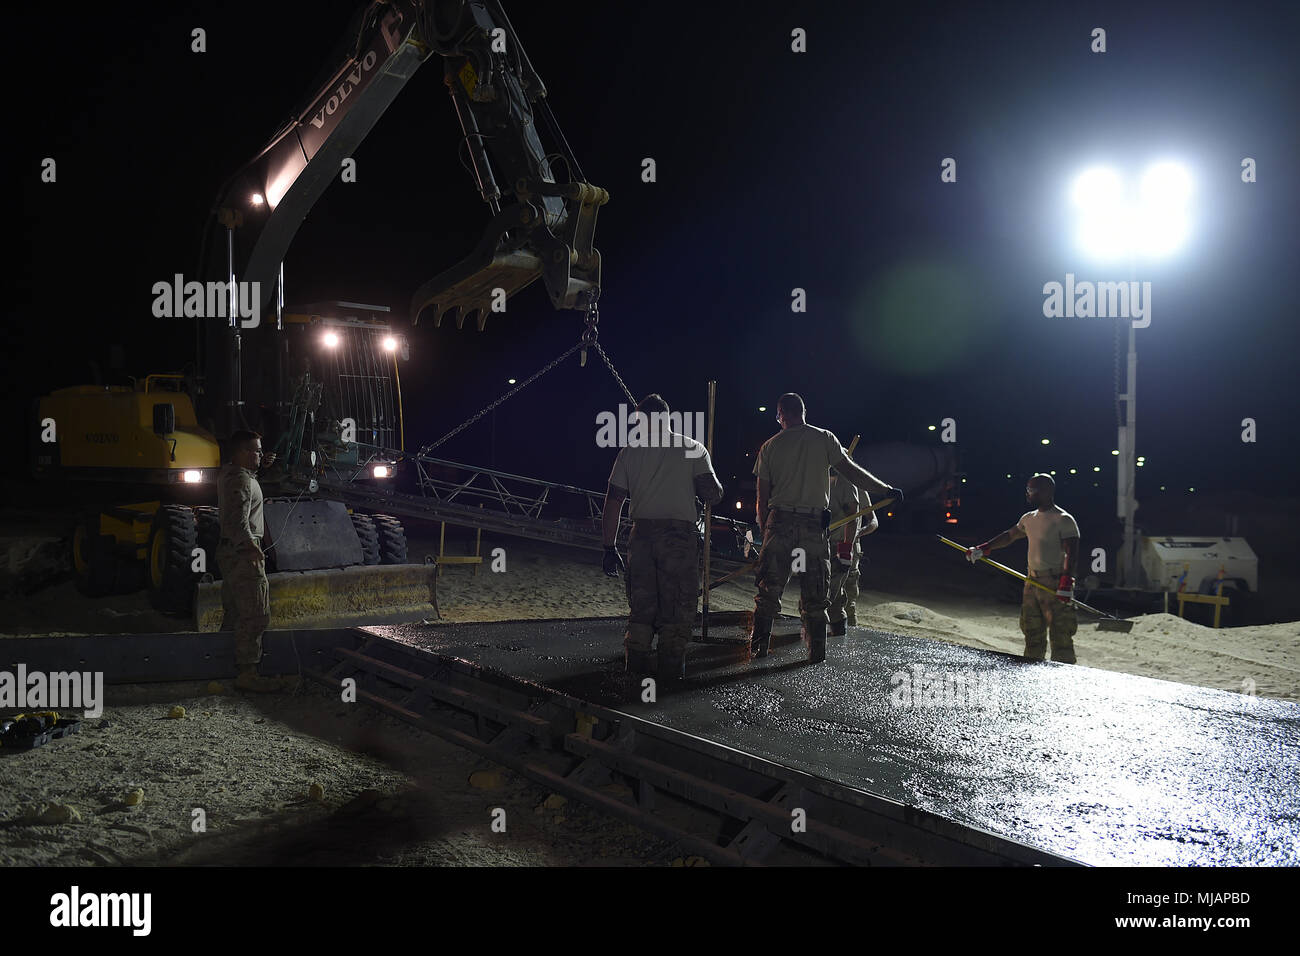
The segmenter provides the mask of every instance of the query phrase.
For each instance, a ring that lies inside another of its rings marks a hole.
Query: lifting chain
[[[598,315],[594,306],[588,312],[584,331],[579,341],[539,371],[504,394],[461,424],[432,443],[421,447],[416,457],[426,455],[474,423],[551,370],[575,352],[581,350],[584,366],[587,348],[594,348],[604,362],[631,405],[635,406],[635,399],[606,353],[596,340]]]
[[[593,303],[587,313],[586,326],[582,336],[581,343],[582,348],[580,364],[585,368],[587,348],[594,348],[603,360],[631,406],[636,406],[636,401],[626,384],[597,340],[599,315],[596,305]]]

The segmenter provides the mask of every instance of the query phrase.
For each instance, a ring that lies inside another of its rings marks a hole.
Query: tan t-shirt
[[[1019,519],[1017,527],[1028,536],[1028,571],[1033,572],[1061,572],[1064,561],[1062,542],[1067,539],[1080,537],[1079,527],[1072,515],[1055,505],[1051,509],[1028,512]]]
[[[254,538],[264,538],[263,494],[253,472],[233,464],[225,464],[219,473],[217,489],[220,529],[221,537],[229,540],[235,547]]]
[[[629,511],[631,519],[673,519],[693,522],[697,521],[695,475],[710,474],[716,479],[707,450],[695,440],[677,433],[671,433],[673,446],[680,440],[681,447],[628,446],[621,449],[615,461],[609,480],[610,486],[626,491],[630,500]]]
[[[825,509],[829,503],[829,469],[846,461],[846,453],[836,437],[827,430],[804,424],[784,429],[765,442],[758,453],[753,472],[758,478],[769,482],[769,508],[802,508]]]
[[[829,507],[832,513],[832,523],[858,511],[870,504],[869,496],[840,475],[831,478],[830,500]],[[849,524],[830,532],[830,541],[837,542],[845,540],[845,531],[851,536],[847,540],[854,540],[861,527],[862,518],[859,517]]]

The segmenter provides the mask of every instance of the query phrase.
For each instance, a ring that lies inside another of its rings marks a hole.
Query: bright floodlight
[[[1101,260],[1111,260],[1137,256],[1156,258],[1170,255],[1183,244],[1190,230],[1188,204],[1193,191],[1191,176],[1182,165],[1162,160],[1147,167],[1138,183],[1126,183],[1115,169],[1099,167],[1086,170],[1077,177],[1071,188],[1071,201],[1079,213],[1077,242],[1088,256]]]
[[[265,201],[263,195],[260,193],[254,193],[251,198],[252,204],[256,206],[262,205]]]
[[[187,483],[197,483],[202,481],[202,475],[200,471],[196,470],[187,470],[183,472],[183,481]]]
[[[389,466],[385,465],[375,465],[373,468],[373,476],[376,478],[387,478],[390,474]]]
[[[338,346],[339,342],[339,336],[333,332],[328,332],[324,334],[322,341],[324,345],[329,348],[334,348]]]
[[[391,336],[386,336],[382,342],[384,350],[388,352],[394,352],[397,348],[397,341],[395,337]]]

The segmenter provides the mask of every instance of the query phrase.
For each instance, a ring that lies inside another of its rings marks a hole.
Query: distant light
[[[932,424],[928,426],[927,426],[929,431],[935,431],[937,426],[936,426]]]
[[[1100,472],[1101,469],[1100,466],[1094,466],[1093,469],[1094,472]]]
[[[1041,440],[1041,444],[1044,445],[1049,445],[1050,443],[1050,439],[1044,438],[1042,439]]]
[[[202,481],[202,473],[197,470],[185,470],[182,475],[182,480],[187,483],[198,483]]]
[[[1070,470],[1069,468],[1069,473],[1073,475],[1077,473],[1077,469],[1073,468],[1071,468]]]
[[[1188,490],[1189,492],[1193,492],[1195,491],[1194,487],[1189,487]]]
[[[1141,460],[1139,460],[1135,463],[1138,467],[1142,467],[1145,465],[1145,461]]]
[[[892,511],[888,511],[886,516],[889,517],[893,517],[893,513]]]
[[[1113,455],[1111,456],[1118,456],[1120,451],[1116,450],[1112,450],[1111,454]]]
[[[759,406],[758,409],[759,412],[766,412],[767,410],[767,406]]]
[[[742,504],[741,500],[736,502],[736,506],[737,510],[742,508]]]
[[[945,523],[955,525],[958,523],[958,519],[949,517],[945,519]]]
[[[961,480],[962,483],[966,483],[967,481],[967,480],[964,476]]]
[[[1093,483],[1093,487],[1099,487],[1099,483],[1095,482]]]
[[[392,336],[385,336],[382,343],[384,350],[390,352],[395,352],[398,346],[398,343],[396,338]]]
[[[516,384],[517,379],[513,378],[509,378],[507,381],[508,384],[512,385]]]
[[[338,346],[339,342],[339,336],[333,332],[326,332],[322,339],[324,345],[329,348],[334,348]]]
[[[949,511],[945,513],[945,517],[947,518],[951,518],[951,512]]]
[[[375,465],[373,468],[373,477],[378,478],[385,478],[390,477],[390,467],[387,465]]]
[[[251,199],[252,205],[259,206],[265,202],[264,196],[260,193],[253,193]]]
[[[1057,471],[1053,470],[1048,473],[1052,476],[1055,476]]]
[[[1160,488],[1161,491],[1165,491],[1166,490],[1166,486],[1161,485]]]
[[[1011,479],[1012,477],[1013,476],[1009,473],[1004,476],[1008,479]]]

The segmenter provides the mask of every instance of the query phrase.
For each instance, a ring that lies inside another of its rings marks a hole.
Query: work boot
[[[647,677],[657,678],[654,655],[649,649],[645,650],[625,647],[625,690],[629,701],[639,700],[642,689],[642,680]]]
[[[856,617],[856,608],[854,605],[850,605],[846,611],[846,624],[849,626],[857,626]]]
[[[804,633],[809,649],[809,661],[814,664],[822,662],[826,659],[826,633],[827,623],[823,621],[814,621],[804,626]]]
[[[661,645],[658,649],[657,661],[660,690],[671,691],[679,689],[684,684],[686,656],[685,647],[678,650],[666,648]]]
[[[832,636],[846,636],[846,623],[844,619],[839,621],[834,621],[829,623],[829,634]]]
[[[236,688],[244,691],[258,693],[272,693],[279,692],[285,689],[283,682],[278,679],[261,676],[252,668],[240,671],[234,682]]]
[[[755,617],[751,634],[750,655],[751,660],[766,657],[770,651],[772,620]]]

